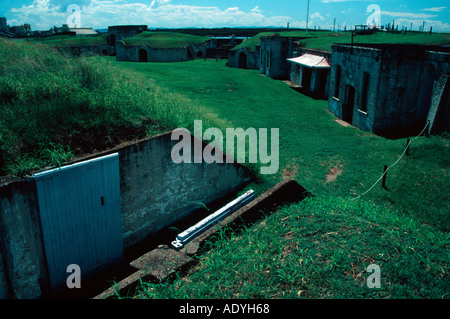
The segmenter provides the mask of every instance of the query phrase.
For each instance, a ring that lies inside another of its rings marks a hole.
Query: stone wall
[[[333,45],[329,98],[329,110],[337,116],[348,121],[353,125],[361,129],[383,135],[393,136],[400,134],[407,135],[417,133],[425,126],[431,103],[437,93],[435,84],[441,76],[449,73],[450,59],[450,54],[446,52],[433,52],[441,50],[435,47],[400,45],[363,45],[355,44],[353,47],[349,45]],[[444,94],[441,100],[439,113],[448,116],[448,97]],[[435,132],[444,130],[439,117],[434,128]],[[346,105],[354,103],[351,116],[345,114]],[[335,96],[336,85],[339,81],[339,96]],[[340,78],[338,82],[336,75],[339,66],[341,70]],[[350,90],[354,90],[354,100],[350,101],[351,97]],[[364,76],[368,76],[368,80],[365,84]]]
[[[225,163],[175,164],[171,158],[171,150],[178,141],[171,141],[171,132],[159,136],[78,160],[86,160],[116,152],[119,153],[120,184],[123,246],[127,248],[169,226],[176,221],[187,216],[199,207],[198,202],[208,204],[237,190],[250,180],[250,174],[246,168],[236,163]],[[36,185],[34,180],[14,179],[16,180],[3,182],[0,187],[0,298],[39,298],[49,286],[49,281],[40,224]]]

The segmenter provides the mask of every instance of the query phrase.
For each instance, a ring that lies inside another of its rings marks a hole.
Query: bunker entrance
[[[146,50],[144,49],[140,49],[139,52],[139,62],[148,62],[148,55]]]
[[[355,98],[355,89],[353,86],[347,85],[346,88],[346,98],[347,96],[346,102],[342,107],[342,120],[350,124],[352,124],[353,118],[353,113]]]
[[[247,55],[243,52],[242,51],[239,55],[239,68],[245,68],[243,69],[247,68]]]

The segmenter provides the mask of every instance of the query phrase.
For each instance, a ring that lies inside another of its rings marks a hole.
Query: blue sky
[[[67,23],[72,12],[67,12],[68,5],[77,5],[80,9],[79,15],[82,27],[105,28],[109,25],[132,24],[144,24],[150,27],[166,27],[170,28],[185,27],[225,27],[270,26],[285,27],[289,21],[291,27],[306,27],[308,0],[60,0],[0,0],[0,16],[6,16],[10,26],[29,22],[33,30],[44,30]],[[413,1],[384,0],[311,0],[308,21],[309,27],[332,28],[336,18],[336,27],[349,28],[357,24],[366,24],[369,17],[375,13],[374,9],[368,10],[369,5],[376,5],[381,25],[386,25],[394,20],[396,24],[417,30],[425,22],[425,31],[432,26],[434,31],[450,32],[450,2],[446,0]]]

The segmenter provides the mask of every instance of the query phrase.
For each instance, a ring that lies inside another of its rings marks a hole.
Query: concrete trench
[[[214,239],[214,236],[217,232],[218,227],[228,226],[233,231],[244,225],[248,226],[263,218],[284,205],[299,202],[312,194],[305,189],[294,180],[288,179],[279,183],[272,188],[261,195],[248,204],[236,211],[215,226],[209,229],[195,238],[180,250],[176,250],[170,247],[170,243],[175,237],[172,232],[172,237],[158,237],[159,241],[154,241],[152,249],[135,259],[130,261],[128,265],[129,274],[124,278],[100,293],[94,296],[89,296],[89,298],[98,299],[115,299],[118,295],[122,297],[133,296],[141,281],[146,282],[162,282],[173,279],[177,273],[183,274],[196,263],[196,257],[208,250],[207,243]]]

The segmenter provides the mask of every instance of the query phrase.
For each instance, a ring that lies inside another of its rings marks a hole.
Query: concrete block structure
[[[418,134],[425,126],[430,120],[429,132],[438,133],[449,130],[450,122],[450,84],[448,80],[450,72],[450,48],[442,46],[397,44],[333,44],[332,49],[332,65],[330,77],[329,101],[328,109],[339,118],[363,130],[389,137],[398,137]]]
[[[108,32],[107,43],[115,48],[117,40],[118,41],[120,41],[134,36],[148,30],[148,26],[146,25],[119,25],[117,26],[109,26],[108,28]]]
[[[289,78],[291,64],[287,59],[293,57],[294,50],[297,46],[296,42],[303,38],[295,37],[282,37],[278,35],[272,35],[274,36],[260,37],[260,43],[259,66],[260,73],[273,78],[285,79]]]

